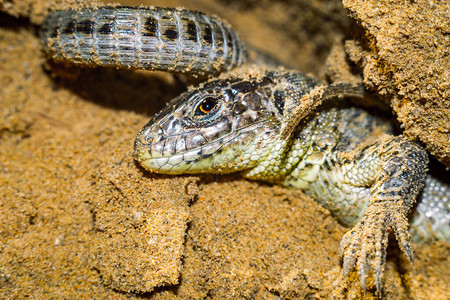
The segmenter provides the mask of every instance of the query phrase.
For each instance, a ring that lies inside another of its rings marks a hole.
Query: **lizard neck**
[[[262,158],[257,166],[247,171],[243,174],[246,178],[260,180],[302,190],[330,211],[343,224],[348,226],[354,224],[360,217],[367,206],[370,196],[369,186],[375,171],[358,165],[358,162],[351,162],[343,163],[343,158],[338,154],[351,151],[348,139],[349,131],[355,121],[356,117],[360,112],[354,109],[346,110],[331,109],[327,111],[323,111],[318,115],[314,117],[288,140],[279,139],[272,143],[266,152],[266,156]],[[357,180],[353,178],[352,172],[361,169],[367,170],[370,176],[357,176]]]
[[[307,147],[303,146],[300,141],[291,139],[284,140],[277,138],[266,149],[263,156],[261,156],[258,164],[253,168],[243,172],[243,176],[246,178],[256,180],[261,180],[266,182],[282,184],[284,180],[288,177],[295,168],[305,153],[306,153]]]

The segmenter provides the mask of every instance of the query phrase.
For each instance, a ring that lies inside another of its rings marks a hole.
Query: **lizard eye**
[[[218,110],[219,104],[218,100],[215,98],[211,97],[207,97],[203,99],[198,103],[194,112],[194,116],[200,116],[200,117],[209,115],[213,113]]]

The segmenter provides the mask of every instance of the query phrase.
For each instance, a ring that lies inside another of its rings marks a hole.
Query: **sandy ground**
[[[184,80],[165,73],[107,69],[84,69],[51,64],[46,60],[36,31],[48,9],[82,6],[84,1],[1,1],[0,28],[0,271],[0,293],[2,298],[134,298],[188,299],[209,298],[302,299],[306,298],[375,299],[373,280],[366,294],[360,290],[356,272],[347,281],[342,278],[338,244],[345,230],[324,209],[300,192],[241,179],[237,176],[164,176],[145,172],[132,160],[132,144],[136,133],[165,103],[185,89]],[[409,59],[405,53],[395,61],[389,54],[397,49],[398,25],[389,30],[383,27],[396,22],[378,22],[377,32],[369,25],[380,19],[379,12],[385,17],[401,13],[401,7],[390,8],[391,1],[379,1],[381,8],[358,9],[355,1],[346,3],[363,27],[356,26],[339,5],[325,1],[153,1],[146,4],[181,6],[217,14],[227,19],[252,45],[263,49],[284,63],[322,78],[358,80],[357,66],[350,67],[345,58],[343,37],[353,35],[353,41],[347,42],[345,48],[362,68],[363,79],[375,89],[394,96],[391,103],[405,121],[411,136],[422,137],[444,162],[448,156],[448,102],[440,101],[438,95],[448,97],[448,73],[435,71],[439,64],[428,64],[431,74],[439,74],[443,80],[422,91],[427,85],[414,73],[408,78],[400,62]],[[450,299],[449,245],[441,243],[430,245],[414,245],[415,265],[411,266],[393,243],[389,251],[384,296],[388,299]],[[433,114],[437,134],[422,133],[420,117],[424,106],[431,115],[440,106],[441,120]],[[442,32],[434,31],[435,42],[421,46],[427,54],[434,47],[448,45],[448,30],[441,24]],[[406,81],[416,86],[410,98],[398,91]],[[362,28],[371,28],[369,38],[357,40],[354,33],[362,32]],[[429,9],[437,19],[442,8],[437,5]],[[418,109],[418,114],[409,122],[408,112]],[[378,42],[390,34],[392,44]],[[410,35],[427,26],[421,25],[419,29],[407,28]],[[421,73],[412,62],[409,70]],[[386,70],[379,66],[391,58]],[[416,15],[412,20],[421,24],[422,19]],[[388,85],[393,76],[399,80]],[[135,0],[126,4],[142,4]]]

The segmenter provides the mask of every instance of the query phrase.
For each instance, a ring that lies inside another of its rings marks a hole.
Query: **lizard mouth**
[[[134,158],[146,169],[153,172],[169,174],[192,174],[209,172],[212,173],[223,173],[234,172],[241,169],[237,161],[239,156],[245,152],[243,148],[243,141],[247,139],[253,139],[255,128],[258,124],[243,128],[238,131],[233,131],[215,140],[209,141],[199,132],[191,132],[173,136],[165,136],[160,133],[155,135],[156,128],[144,128],[138,135],[135,140],[134,147]],[[196,147],[188,147],[194,143]]]
[[[218,162],[215,154],[222,151],[225,145],[232,143],[236,138],[238,134],[231,134],[220,140],[205,144],[199,147],[176,153],[164,155],[164,153],[153,151],[151,150],[158,147],[159,143],[164,144],[164,141],[160,141],[156,143],[150,143],[146,144],[141,141],[139,137],[136,139],[134,147],[134,157],[144,168],[150,171],[169,174],[194,173],[198,173],[205,172],[206,169],[214,172],[214,165]]]

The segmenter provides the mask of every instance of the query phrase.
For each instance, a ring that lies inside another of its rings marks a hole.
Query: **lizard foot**
[[[413,257],[410,248],[410,235],[408,231],[408,222],[406,217],[400,208],[388,209],[383,204],[379,205],[369,205],[363,216],[355,226],[348,232],[343,237],[340,248],[340,252],[343,259],[343,271],[345,278],[355,266],[359,272],[362,290],[366,290],[366,281],[370,271],[374,273],[376,284],[377,292],[381,294],[386,258],[386,251],[388,243],[388,237],[390,230],[394,231],[396,237],[401,249],[409,258],[413,263]]]

